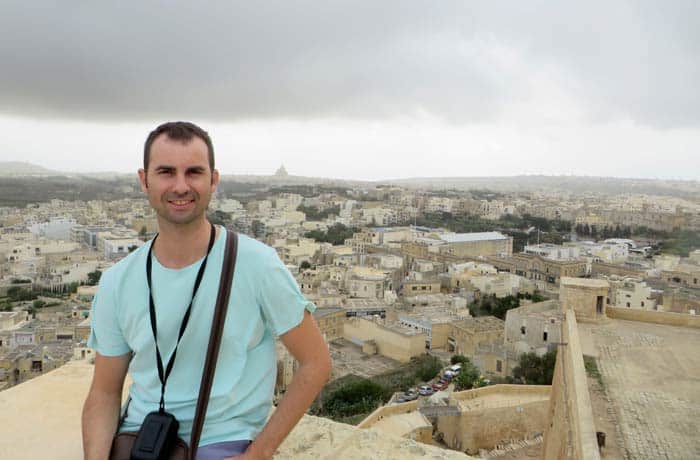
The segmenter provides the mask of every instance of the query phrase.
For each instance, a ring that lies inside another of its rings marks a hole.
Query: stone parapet
[[[600,460],[600,455],[596,438],[596,433],[581,346],[575,314],[573,310],[566,310],[566,320],[562,325],[562,342],[558,350],[553,380],[548,419],[549,423],[544,439],[543,456],[545,460],[551,459]]]
[[[680,326],[696,328],[700,328],[700,316],[681,313],[654,311],[649,311],[638,309],[619,307],[613,307],[607,306],[607,316],[614,319],[637,321],[651,323],[674,326]]]
[[[24,460],[44,458],[55,460],[71,460],[82,458],[81,435],[81,410],[91,382],[93,366],[84,361],[73,361],[53,371],[0,393],[0,405],[4,419],[11,422],[4,424],[0,438],[0,457],[14,460]],[[408,439],[384,434],[372,429],[364,430],[357,427],[307,415],[300,422],[281,446],[274,458],[278,460],[336,459],[369,459],[373,460],[408,459],[425,459],[466,460],[471,458],[462,453],[431,446]]]

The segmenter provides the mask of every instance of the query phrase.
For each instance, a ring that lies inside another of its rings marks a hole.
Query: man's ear
[[[138,174],[142,192],[147,193],[148,189],[147,179],[147,175],[146,171],[142,168],[138,169]]]
[[[218,186],[219,180],[219,173],[217,169],[214,169],[212,173],[212,181],[211,179],[212,193],[214,193],[215,192]]]

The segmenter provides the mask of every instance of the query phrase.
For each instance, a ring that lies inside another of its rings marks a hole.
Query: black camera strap
[[[210,238],[206,255],[198,271],[193,290],[192,297],[182,320],[176,344],[164,371],[163,367],[163,363],[158,345],[155,306],[152,293],[151,275],[152,269],[152,254],[153,246],[158,235],[155,236],[150,246],[147,261],[147,282],[149,290],[149,305],[150,321],[155,343],[158,373],[161,384],[161,395],[159,405],[159,412],[165,412],[164,397],[166,384],[173,367],[176,355],[177,348],[189,321],[192,305],[202,279],[207,263],[208,257],[214,244],[216,232],[214,224],[210,224],[211,228]]]

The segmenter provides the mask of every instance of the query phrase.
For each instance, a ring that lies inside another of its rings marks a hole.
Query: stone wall
[[[596,460],[600,459],[592,410],[575,313],[571,310],[566,310],[566,320],[562,325],[562,344],[558,350],[549,409],[547,419],[549,423],[544,439],[543,456],[545,460],[555,459]]]
[[[356,426],[362,429],[369,428],[381,419],[385,417],[409,413],[418,409],[418,400],[403,403],[381,406],[374,411]]]
[[[680,313],[653,311],[649,311],[620,307],[607,307],[607,314],[609,318],[644,322],[675,326],[682,326],[696,328],[700,328],[700,316]]]
[[[449,243],[446,247],[450,254],[460,257],[467,256],[475,257],[482,256],[501,256],[499,255],[512,256],[513,237],[509,237],[505,239],[493,240],[472,241]]]
[[[546,400],[534,402],[530,402],[515,406],[478,409],[463,412],[458,416],[442,416],[438,418],[438,429],[443,435],[443,440],[450,448],[474,455],[478,454],[479,449],[492,449],[499,445],[505,445],[526,439],[531,439],[544,432],[547,425],[548,407],[550,403]]]
[[[605,276],[615,275],[625,277],[633,277],[642,278],[646,275],[644,271],[616,264],[610,264],[599,262],[593,262],[591,265],[591,275],[607,275]]]
[[[470,401],[469,408],[461,410],[459,415],[451,415],[437,416],[437,430],[442,434],[444,442],[451,448],[473,454],[478,453],[479,449],[493,449],[496,445],[508,444],[525,439],[530,439],[542,434],[547,428],[550,386],[514,385],[495,385],[487,387],[455,393],[450,398],[450,405],[460,406],[460,401]]]
[[[426,333],[405,334],[401,331],[397,331],[377,323],[371,319],[359,318],[351,318],[344,324],[343,331],[343,338],[357,344],[361,342],[372,340],[376,343],[378,353],[401,362],[408,362],[411,357],[420,355],[425,353],[425,347]]]
[[[561,279],[560,288],[560,302],[563,310],[571,310],[575,311],[577,321],[599,321],[605,318],[606,301],[604,300],[608,297],[609,285],[607,281],[595,279],[586,279],[565,277]]]
[[[12,419],[12,423],[4,425],[0,439],[0,457],[14,460],[46,459],[57,460],[74,460],[82,457],[80,414],[92,378],[93,366],[84,361],[70,363],[52,372],[7,390],[0,392],[0,406],[7,421]],[[306,415],[283,443],[274,457],[275,460],[357,459],[390,460],[396,459],[421,460],[426,458],[449,460],[468,460],[472,458],[462,453],[424,444],[408,439],[381,433],[371,429],[367,430],[321,418]]]

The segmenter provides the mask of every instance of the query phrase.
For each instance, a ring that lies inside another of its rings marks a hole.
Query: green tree
[[[508,295],[508,296],[501,298],[495,298],[495,305],[492,310],[492,314],[497,317],[501,319],[505,320],[506,315],[507,311],[514,308],[518,308],[520,306],[520,302],[517,296]]]
[[[513,370],[513,374],[515,378],[526,384],[545,385],[550,385],[552,381],[556,359],[556,351],[552,351],[547,353],[541,357],[533,353],[525,353],[520,356],[519,363]]]
[[[42,300],[38,299],[33,301],[32,306],[35,310],[44,307],[46,304],[46,302]]]
[[[380,404],[382,403],[383,389],[380,385],[367,379],[362,379],[358,381],[351,382],[331,392],[326,397],[323,402],[323,411],[332,417],[345,417],[372,411]]]
[[[102,272],[100,270],[96,270],[87,274],[88,278],[87,284],[91,286],[94,286],[98,284],[101,277]]]
[[[79,284],[78,282],[72,282],[65,286],[64,285],[65,293],[69,294],[76,293],[78,288]]]
[[[311,268],[311,264],[307,260],[303,260],[300,265],[300,269],[303,270],[309,269]]]
[[[325,232],[317,230],[310,231],[304,235],[308,238],[312,238],[319,242],[327,242],[333,245],[340,245],[344,244],[345,240],[352,237],[353,234],[359,231],[360,229],[348,227],[340,223],[336,223]]]
[[[22,288],[18,286],[11,286],[7,291],[7,297],[12,301],[22,301],[33,300],[37,298],[37,295],[31,291]]]
[[[547,299],[543,296],[541,294],[538,290],[535,290],[531,296],[531,299],[533,303],[537,303],[545,300]]]
[[[480,374],[479,369],[470,362],[462,363],[460,373],[454,378],[455,390],[458,391],[467,390],[473,388],[480,378]]]
[[[454,365],[460,363],[471,363],[471,362],[467,356],[462,355],[456,354],[458,355],[453,355],[450,360],[451,364]]]
[[[416,369],[415,376],[422,381],[426,382],[432,379],[438,375],[442,369],[443,365],[439,358],[431,356],[429,360],[425,360],[421,361],[420,366]]]

